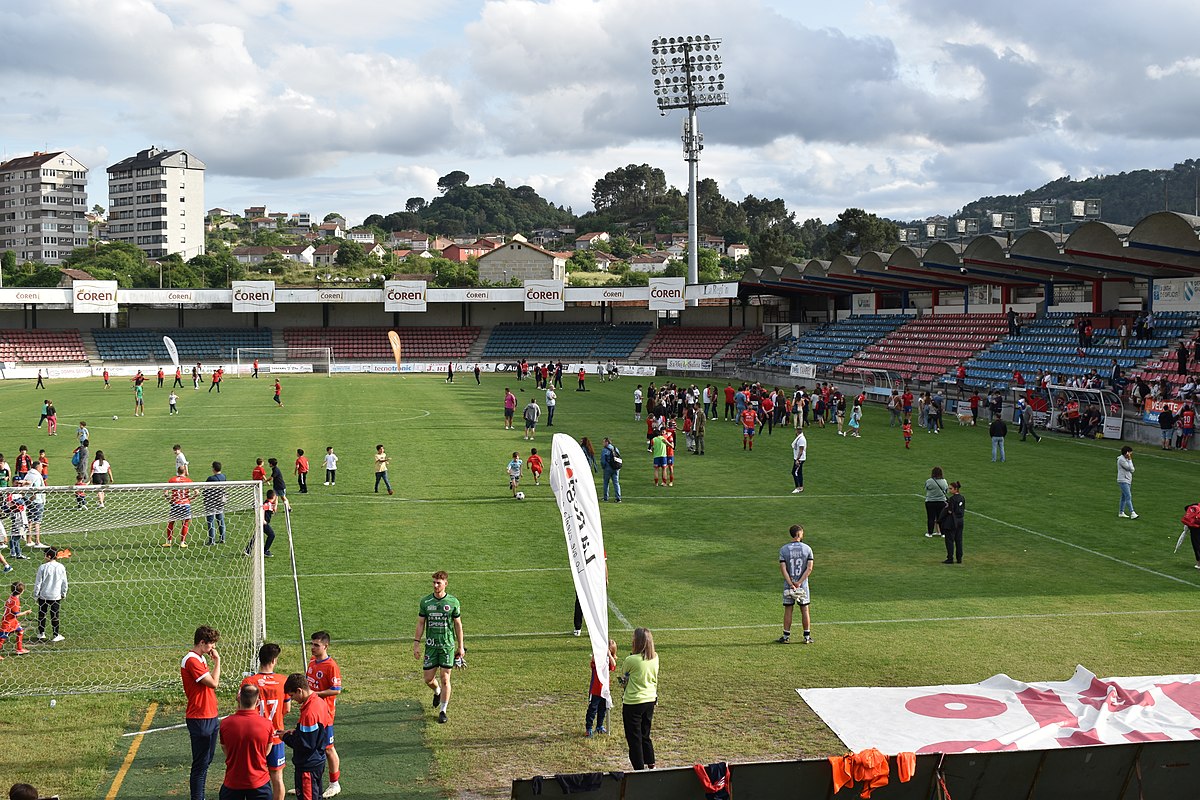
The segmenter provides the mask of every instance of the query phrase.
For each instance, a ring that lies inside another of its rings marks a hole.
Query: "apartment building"
[[[111,241],[122,241],[135,244],[152,259],[176,253],[186,260],[204,253],[204,162],[184,150],[167,150],[152,146],[109,167],[109,214],[108,237]]]
[[[86,182],[88,169],[66,152],[39,152],[0,163],[0,251],[14,251],[19,262],[41,261],[49,265],[58,265],[75,247],[86,245],[88,239]]]

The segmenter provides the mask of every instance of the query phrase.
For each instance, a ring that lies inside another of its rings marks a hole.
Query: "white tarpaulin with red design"
[[[1070,681],[1023,683],[1001,674],[976,684],[921,687],[797,689],[800,695],[852,751],[875,747],[884,752],[987,752],[1007,750],[1038,750],[1087,745],[1200,739],[1200,675],[1147,676],[1100,679],[1080,665]]]

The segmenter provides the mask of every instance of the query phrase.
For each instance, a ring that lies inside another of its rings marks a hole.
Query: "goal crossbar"
[[[333,367],[335,361],[331,347],[298,346],[290,347],[236,347],[234,354],[235,367],[232,377],[252,377],[254,373],[254,366],[257,361],[259,375],[298,373],[324,373],[331,376],[334,372]]]

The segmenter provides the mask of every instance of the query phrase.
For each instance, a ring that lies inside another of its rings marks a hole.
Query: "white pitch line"
[[[1048,534],[1018,525],[975,511],[970,511],[970,513],[993,522],[1060,544],[1082,551],[1094,556],[1112,561],[1121,565],[1139,570],[1158,577],[1193,587],[1200,588],[1199,584],[1115,557]]]
[[[491,503],[512,503],[514,499],[510,496],[484,498],[416,498],[394,497],[376,498],[336,497],[323,500],[322,504],[348,503],[358,505],[364,503],[388,503],[401,502],[434,504]],[[665,499],[690,501],[699,500],[782,500],[793,497],[790,490],[781,494],[755,495],[705,495],[701,496],[666,493],[641,496],[631,496],[625,489],[625,501],[651,500],[656,501]],[[860,499],[865,496],[860,493],[837,493],[833,494],[811,493],[807,496],[820,499],[843,498],[853,498]],[[917,496],[910,492],[899,493],[879,493],[868,495],[873,498],[900,497],[912,497]],[[545,497],[527,498],[526,502],[549,501],[554,499],[551,495]],[[791,498],[788,502],[803,502]]]
[[[852,620],[820,620],[818,626],[905,625],[954,622],[1003,621],[1129,616],[1192,614],[1200,614],[1200,608],[1192,609],[1110,611],[1045,613],[911,618]],[[777,629],[779,623],[754,624],[699,627],[653,627],[654,632],[715,632],[719,631]],[[573,631],[537,631],[523,632],[472,634],[471,639],[544,638],[569,636]],[[363,638],[342,640],[341,644],[371,644],[401,642],[401,638]]]
[[[244,580],[244,576],[171,576],[173,577],[134,579],[80,581],[72,581],[72,585],[99,585],[119,583],[172,583],[184,581]],[[428,576],[432,574],[432,570],[416,571],[335,573],[321,573],[299,574],[298,578],[349,578],[415,576]],[[556,571],[568,571],[570,567],[549,567],[547,568],[519,568],[507,569],[499,568],[472,570],[455,570],[454,574],[534,573]],[[291,580],[293,576],[289,573],[285,574],[271,575],[265,576],[266,580]]]
[[[633,627],[626,617],[622,613],[611,598],[610,596],[607,601],[608,606],[623,626],[626,631],[632,631]]]

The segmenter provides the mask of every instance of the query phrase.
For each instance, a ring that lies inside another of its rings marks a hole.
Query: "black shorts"
[[[110,477],[108,473],[94,473],[91,477],[92,484],[97,485],[107,485],[110,481]]]

